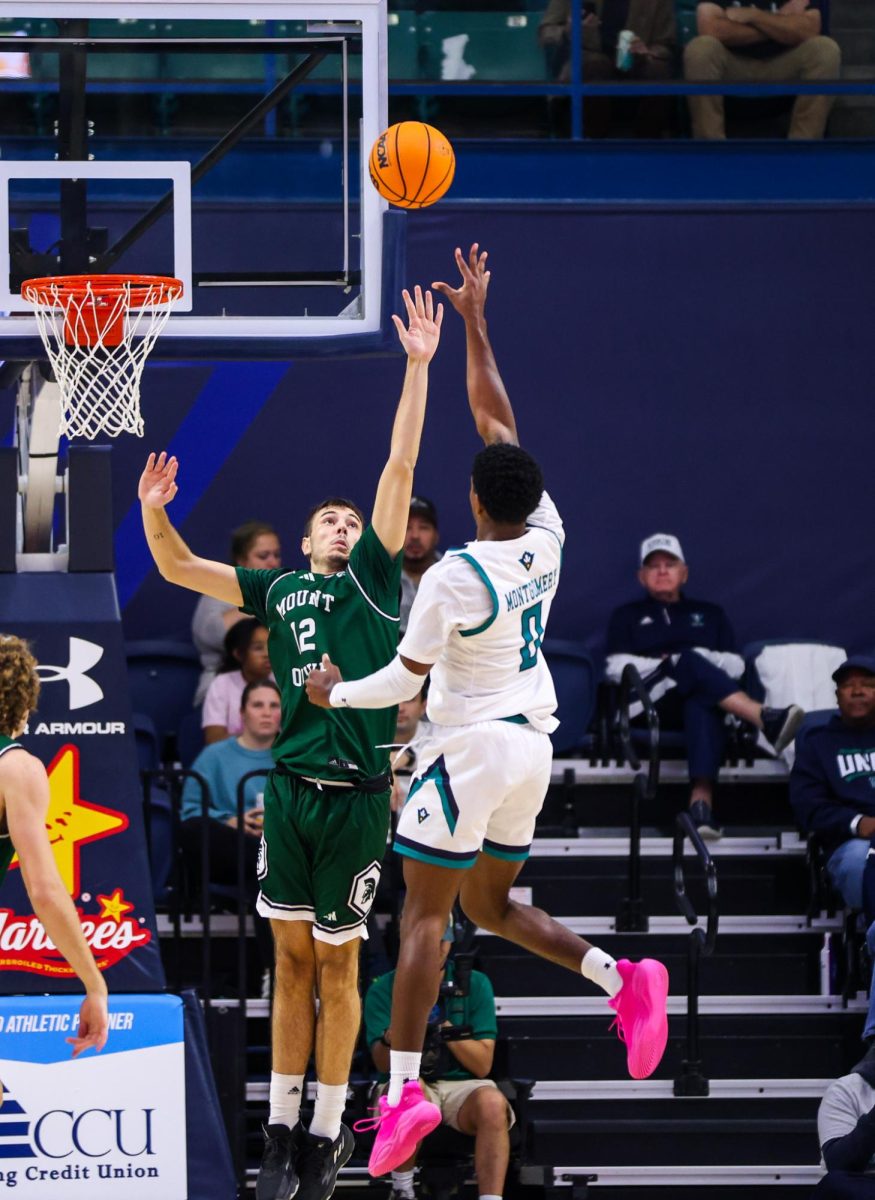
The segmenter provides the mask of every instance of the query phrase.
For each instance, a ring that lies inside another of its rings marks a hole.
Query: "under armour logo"
[[[428,810],[424,808],[419,808],[417,811],[417,815],[418,823],[421,824],[428,818],[429,814]]]
[[[530,551],[526,550],[518,561],[522,564],[527,571],[530,571],[534,558],[534,554]]]
[[[100,661],[104,653],[104,648],[86,640],[70,636],[69,641],[69,661],[66,667],[43,664],[38,665],[37,671],[43,683],[65,680],[68,684],[69,692],[69,710],[75,710],[97,703],[105,697],[102,688],[85,673]]]

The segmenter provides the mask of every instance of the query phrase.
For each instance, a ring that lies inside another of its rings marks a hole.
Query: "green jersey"
[[[15,852],[8,830],[8,820],[4,817],[0,825],[0,883],[2,883]],[[0,734],[0,756],[12,749],[22,748],[19,743],[6,735]]]
[[[244,600],[243,611],[258,618],[269,630],[269,656],[281,694],[282,726],[272,749],[276,763],[295,774],[325,780],[357,781],[380,774],[389,766],[387,745],[393,743],[397,710],[324,709],[310,704],[304,687],[309,673],[320,666],[322,655],[327,653],[346,679],[359,679],[385,666],[395,655],[398,641],[401,553],[392,559],[371,526],[367,527],[353,549],[346,569],[326,576],[307,571],[236,569]]]

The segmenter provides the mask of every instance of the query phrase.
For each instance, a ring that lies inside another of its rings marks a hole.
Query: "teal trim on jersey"
[[[483,568],[472,556],[466,553],[459,553],[458,557],[468,562],[476,571],[489,592],[493,606],[493,612],[481,625],[471,630],[459,630],[462,637],[470,637],[481,633],[488,629],[498,616],[499,610],[499,603],[497,594],[493,585]]]
[[[528,725],[529,723],[528,719],[523,714],[517,714],[500,718],[501,721],[517,725]]]
[[[484,842],[482,853],[486,854],[493,857],[507,861],[520,862],[526,861],[530,855],[530,848],[517,852],[504,851],[493,848],[488,842]]]
[[[451,869],[468,869],[474,865],[477,859],[476,853],[468,859],[457,861],[451,861],[408,847],[400,845],[396,840],[393,844],[393,851],[402,856],[406,856],[425,863]]]

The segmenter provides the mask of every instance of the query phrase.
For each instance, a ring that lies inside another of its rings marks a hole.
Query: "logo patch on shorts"
[[[257,868],[257,877],[260,881],[266,878],[268,872],[267,859],[267,845],[263,834],[259,843],[256,868]]]
[[[430,814],[426,808],[417,808],[417,815],[418,823],[421,824],[428,818]]]
[[[379,863],[375,860],[366,868],[354,877],[348,900],[348,907],[363,917],[367,915],[372,905],[380,878],[381,868]]]

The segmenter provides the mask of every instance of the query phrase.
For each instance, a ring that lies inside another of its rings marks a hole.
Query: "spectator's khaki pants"
[[[691,40],[684,51],[684,72],[686,80],[701,82],[775,82],[795,80],[837,79],[840,71],[840,51],[837,43],[828,37],[816,36],[769,59],[759,59],[736,53],[712,36],[698,36]],[[793,107],[789,137],[796,139],[818,139],[823,137],[828,117],[834,102],[834,96],[799,95]],[[724,99],[717,95],[688,96],[694,138],[725,139]]]

